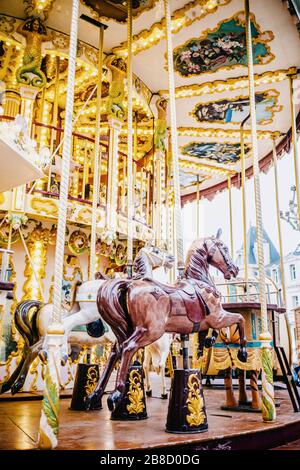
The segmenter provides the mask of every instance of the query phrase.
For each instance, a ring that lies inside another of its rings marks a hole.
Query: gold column
[[[20,108],[21,98],[19,92],[13,89],[7,88],[6,88],[3,93],[3,98],[2,102],[3,108],[3,115],[10,117],[15,118],[18,113],[19,113]]]
[[[88,151],[88,142],[86,139],[84,142],[84,163],[83,167],[82,186],[82,199],[85,199],[85,187],[88,181],[89,171]]]
[[[233,232],[233,222],[232,203],[231,184],[231,176],[228,176],[228,194],[229,212],[230,232],[230,239],[231,255],[232,259],[234,256],[234,251]]]
[[[111,234],[111,238],[114,238],[116,233],[117,227],[117,208],[118,186],[118,165],[119,157],[118,148],[119,136],[122,129],[122,121],[112,117],[108,119],[109,131],[109,140],[108,163],[107,194],[106,224],[106,232]]]
[[[155,188],[154,192],[156,205],[155,208],[155,223],[156,241],[157,245],[161,247],[162,243],[162,213],[163,191],[163,176],[165,165],[166,146],[167,130],[167,101],[163,98],[161,98],[156,101],[157,117],[155,124],[154,139],[154,162]]]
[[[300,197],[299,174],[299,160],[297,140],[296,118],[295,111],[294,103],[293,82],[293,77],[289,76],[290,94],[290,103],[292,127],[292,141],[293,151],[294,167],[295,179],[296,195],[297,205],[298,219],[300,224]]]
[[[273,422],[276,418],[276,412],[274,398],[273,373],[271,351],[271,335],[268,329],[267,302],[266,299],[266,285],[263,240],[263,230],[260,183],[258,150],[257,129],[255,102],[255,90],[251,26],[249,6],[249,0],[245,0],[246,37],[248,66],[249,90],[250,108],[251,130],[253,161],[253,165],[255,192],[256,226],[258,253],[259,278],[262,330],[260,337],[262,358],[262,417],[265,422]]]
[[[29,86],[21,85],[19,89],[21,97],[21,115],[25,118],[27,125],[28,130],[28,134],[31,135],[32,126],[33,122],[33,108],[36,96],[39,90],[36,88]],[[23,185],[13,189],[13,210],[22,211],[24,210],[25,202],[25,191],[26,185]]]
[[[28,128],[29,135],[31,135],[32,126],[33,122],[33,108],[36,96],[39,90],[36,88],[27,85],[23,85],[19,87],[19,89],[21,97],[21,115],[25,118]]]
[[[22,300],[34,299],[37,300],[44,301],[43,296],[43,292],[41,292],[41,288],[43,289],[42,281],[45,277],[46,271],[45,271],[47,251],[48,246],[45,240],[44,241],[42,236],[40,237],[36,233],[37,237],[33,233],[28,244],[27,242],[28,251],[30,258],[26,254],[25,263],[24,275],[26,279],[23,286],[23,290],[24,294]],[[35,272],[36,273],[32,272],[34,267]]]
[[[58,114],[58,110],[59,88],[59,77],[60,57],[58,56],[57,55],[56,60],[55,81],[54,100],[52,114],[52,126],[57,127]],[[57,147],[57,137],[58,133],[56,130],[52,129],[50,135],[51,135],[50,144],[50,152],[52,156],[54,149],[54,141]],[[51,181],[51,169],[50,167],[48,178],[47,187],[47,191],[49,192],[50,191]],[[44,107],[44,102],[43,105]]]

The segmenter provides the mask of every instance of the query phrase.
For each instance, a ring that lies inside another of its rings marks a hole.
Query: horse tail
[[[37,323],[37,315],[43,303],[39,301],[35,300],[25,300],[17,305],[14,314],[15,325],[18,331],[24,340],[26,346],[29,347],[33,346],[40,338]]]
[[[121,344],[129,337],[133,330],[131,320],[128,312],[126,299],[127,293],[131,280],[118,279],[116,280],[110,280],[105,282],[99,289],[97,296],[97,303],[99,314],[104,321],[110,325],[120,344]]]
[[[7,381],[0,385],[0,393],[4,393],[9,390],[10,390],[14,383],[18,377],[21,371],[27,355],[28,349],[39,340],[39,335],[37,325],[37,314],[42,304],[41,302],[33,300],[25,300],[17,305],[14,313],[14,317],[15,325],[18,331],[23,338],[24,342],[21,359],[16,368],[12,374]]]

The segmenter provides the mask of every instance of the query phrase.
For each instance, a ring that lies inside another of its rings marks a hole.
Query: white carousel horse
[[[144,357],[143,366],[145,374],[145,380],[146,396],[152,396],[152,389],[149,378],[149,375],[151,364],[153,369],[161,378],[161,384],[162,388],[161,393],[161,398],[167,399],[168,395],[166,390],[165,373],[166,362],[169,354],[171,345],[173,341],[173,334],[165,333],[164,335],[153,343],[149,345],[144,348]]]
[[[53,304],[47,304],[45,305],[38,301],[32,300],[27,300],[20,303],[17,307],[14,315],[15,323],[17,329],[24,340],[24,347],[21,359],[17,367],[9,379],[1,385],[0,392],[3,393],[11,389],[12,394],[18,392],[24,384],[30,365],[38,354],[45,360],[46,343],[47,339],[46,333],[52,317]],[[76,327],[86,325],[89,335],[98,338],[94,342],[98,344],[115,343],[115,338],[110,329],[106,329],[99,317],[96,301],[98,290],[105,280],[104,278],[85,282],[78,286],[74,291],[76,295],[74,303],[70,311],[62,310],[62,320],[65,333],[64,332],[63,343],[61,351],[62,357],[62,364],[67,363],[68,353],[68,339],[71,331]],[[135,278],[152,277],[152,270],[161,266],[169,270],[174,264],[174,257],[155,247],[144,247],[139,251],[134,264],[134,268],[136,271]],[[102,342],[99,338],[102,337]]]

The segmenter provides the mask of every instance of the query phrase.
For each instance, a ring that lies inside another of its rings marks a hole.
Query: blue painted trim
[[[261,347],[261,342],[259,341],[248,341],[246,347],[249,348],[257,348]],[[226,348],[226,345],[225,343],[221,342],[216,342],[214,345],[215,348]],[[239,348],[240,346],[239,344],[229,343],[227,345],[228,346],[231,348]],[[274,346],[274,344],[272,340],[271,345],[273,348]]]

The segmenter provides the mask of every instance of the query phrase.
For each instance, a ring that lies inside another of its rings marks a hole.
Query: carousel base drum
[[[147,413],[143,376],[143,369],[140,363],[136,363],[129,368],[126,380],[125,388],[125,392],[122,399],[116,407],[112,410],[111,417],[112,420],[140,420],[148,418]],[[109,398],[108,399],[108,405],[111,410]]]
[[[74,385],[70,409],[77,411],[86,411],[86,406],[85,401],[87,396],[93,392],[99,380],[99,364],[91,364],[79,363],[77,367],[76,375]],[[101,404],[99,404],[99,409],[103,408]]]
[[[173,433],[201,433],[208,430],[208,425],[201,378],[201,373],[199,370],[187,369],[175,369],[172,381],[167,419],[166,428],[166,432]]]

